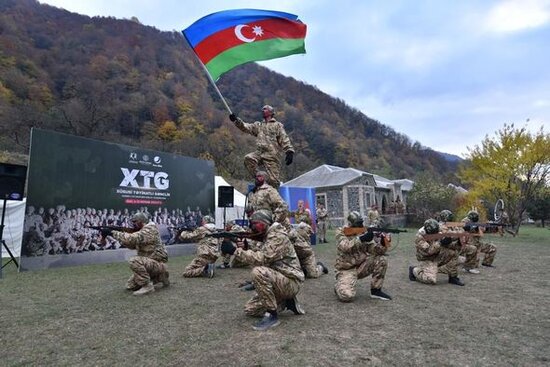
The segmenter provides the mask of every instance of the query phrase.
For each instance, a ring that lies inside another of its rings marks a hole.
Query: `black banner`
[[[27,207],[21,257],[21,268],[26,270],[25,259],[40,256],[51,257],[87,253],[109,249],[116,250],[120,245],[112,241],[100,246],[97,231],[87,229],[91,226],[104,225],[127,226],[134,212],[145,211],[161,228],[168,243],[171,235],[169,228],[184,225],[197,225],[203,215],[214,213],[214,162],[84,138],[38,129],[32,129],[27,194]],[[27,268],[42,268],[50,265],[31,266]],[[81,263],[92,263],[93,259]]]

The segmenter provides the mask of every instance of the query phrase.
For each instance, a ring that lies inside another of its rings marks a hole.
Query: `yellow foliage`
[[[157,130],[158,137],[165,142],[170,142],[181,141],[185,136],[184,132],[178,129],[177,125],[172,121],[166,121],[161,124]]]
[[[513,125],[506,125],[496,133],[496,137],[492,139],[487,136],[480,145],[469,150],[469,164],[462,168],[459,174],[463,180],[471,185],[469,195],[473,198],[486,200],[490,203],[494,203],[499,199],[503,199],[510,217],[520,218],[525,210],[526,202],[532,198],[536,190],[550,179],[550,134],[544,132],[542,127],[537,134],[530,134],[525,128],[517,129]]]

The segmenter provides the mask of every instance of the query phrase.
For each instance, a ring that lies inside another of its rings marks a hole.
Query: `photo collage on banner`
[[[280,194],[283,199],[288,205],[291,215],[290,220],[291,224],[297,224],[295,218],[292,214],[298,210],[298,203],[302,200],[304,211],[308,214],[310,223],[313,230],[313,234],[311,237],[312,246],[316,244],[316,193],[315,188],[293,187],[281,186],[279,189]]]
[[[150,219],[158,225],[163,241],[169,245],[174,242],[178,227],[195,227],[200,224],[202,216],[214,213],[214,162],[73,136],[39,129],[32,129],[26,207],[21,256],[20,270],[29,270],[61,266],[123,261],[129,256],[129,251],[121,248],[119,243],[110,236],[101,242],[99,231],[89,227],[96,226],[115,226],[130,227],[132,215],[140,211],[148,213]]]

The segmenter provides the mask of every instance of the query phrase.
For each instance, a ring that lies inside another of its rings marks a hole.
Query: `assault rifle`
[[[95,230],[102,231],[103,229],[107,229],[113,231],[118,231],[128,233],[133,233],[139,231],[139,229],[129,227],[117,226],[91,226],[87,228],[89,228]]]
[[[458,227],[462,228],[468,232],[473,233],[481,232],[478,230],[483,227],[483,232],[488,233],[498,233],[500,228],[509,227],[513,227],[509,224],[504,224],[496,222],[490,222],[492,221],[484,223],[472,222],[445,222],[444,224],[449,227]]]
[[[463,238],[478,237],[482,235],[480,233],[458,232],[441,232],[443,233],[428,234],[424,234],[422,237],[427,241],[437,240],[448,237],[449,238]]]
[[[241,232],[233,231],[217,231],[219,232],[215,232],[207,234],[206,233],[206,237],[218,238],[226,238],[231,240],[244,239],[250,239],[255,240],[259,239],[262,235],[257,233],[247,232],[239,231]]]
[[[361,235],[367,232],[386,233],[403,233],[408,231],[404,230],[395,228],[391,228],[387,227],[388,228],[376,227],[344,227],[343,231],[344,235],[348,236]]]
[[[171,226],[173,227],[168,227],[168,229],[173,230],[175,231],[176,235],[176,237],[180,237],[178,236],[183,232],[190,232],[194,231],[197,227],[183,226],[175,227],[177,226]]]
[[[101,247],[106,245],[106,239],[103,235],[103,230],[107,229],[107,230],[124,232],[127,233],[134,233],[140,230],[138,229],[129,227],[115,226],[91,226],[87,228],[100,231],[101,235],[100,243]]]

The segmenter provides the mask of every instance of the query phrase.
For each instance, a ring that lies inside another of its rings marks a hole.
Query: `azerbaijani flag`
[[[239,65],[254,61],[267,60],[305,52],[304,42],[307,26],[299,20],[297,15],[276,11],[252,9],[238,9],[218,12],[203,17],[184,30],[183,34],[201,61],[205,66],[213,80],[217,80],[221,75]]]

